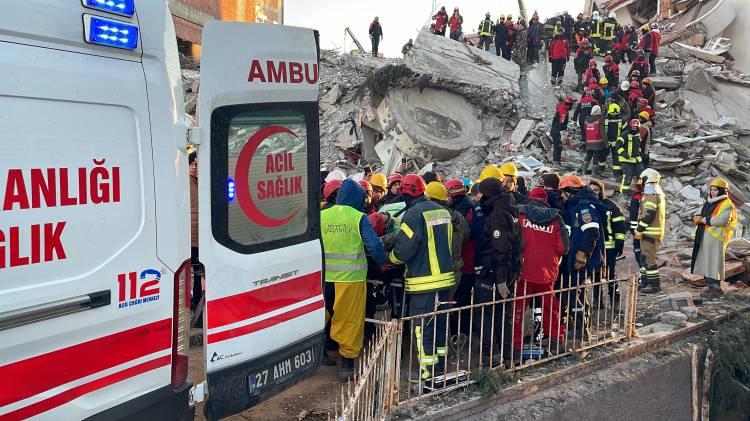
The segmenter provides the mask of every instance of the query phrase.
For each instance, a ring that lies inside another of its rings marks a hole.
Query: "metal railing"
[[[336,412],[336,420],[380,420],[385,418],[395,406],[450,392],[476,382],[477,374],[488,369],[519,371],[569,355],[631,338],[635,335],[635,315],[637,295],[637,278],[632,276],[627,279],[593,282],[590,276],[582,285],[532,292],[541,290],[527,284],[517,284],[510,298],[502,298],[494,287],[490,297],[478,298],[474,287],[468,305],[440,310],[440,306],[456,305],[452,302],[438,302],[436,293],[434,311],[378,323],[376,335],[366,350],[353,379],[343,388]],[[438,353],[439,345],[445,345],[446,352]],[[430,329],[433,335],[425,335]]]

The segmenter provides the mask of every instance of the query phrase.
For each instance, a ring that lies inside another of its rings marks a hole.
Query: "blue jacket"
[[[589,188],[583,188],[578,193],[565,203],[564,218],[566,225],[570,227],[570,248],[567,261],[569,271],[574,272],[575,256],[578,251],[584,252],[588,258],[587,269],[596,269],[602,266],[604,259],[604,228],[602,216],[605,212],[603,205]]]
[[[381,241],[373,229],[366,215],[363,214],[360,221],[360,229],[366,252],[380,267],[386,260],[386,254]],[[358,183],[351,179],[346,179],[342,184],[338,193],[336,204],[339,205],[349,206],[361,212],[364,212],[364,201],[366,193],[363,187]]]

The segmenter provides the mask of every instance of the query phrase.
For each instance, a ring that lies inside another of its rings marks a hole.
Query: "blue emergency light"
[[[235,198],[236,197],[235,184],[234,180],[231,178],[228,179],[227,188],[227,192],[228,202],[232,202]]]
[[[89,8],[100,10],[129,17],[134,16],[135,6],[135,0],[82,0],[83,6]]]
[[[90,15],[84,15],[85,37],[86,42],[93,44],[97,44],[112,47],[126,49],[136,49],[138,45],[138,26],[124,22]]]

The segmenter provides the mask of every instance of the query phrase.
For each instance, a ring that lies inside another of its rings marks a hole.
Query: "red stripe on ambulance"
[[[320,309],[324,307],[324,300],[320,300],[271,317],[258,322],[232,329],[208,335],[208,344],[215,343],[250,334],[279,324],[302,316]]]

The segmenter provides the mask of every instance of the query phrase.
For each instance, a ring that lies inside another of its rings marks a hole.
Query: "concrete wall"
[[[745,73],[750,73],[750,52],[747,46],[747,40],[750,39],[750,11],[748,11],[748,0],[725,0],[731,3],[737,13],[735,19],[731,25],[723,32],[722,36],[733,40],[733,46],[730,51],[736,60],[735,64],[735,68]]]
[[[167,0],[172,13],[178,38],[188,41],[199,45],[203,26],[208,20],[217,19],[232,21],[274,23],[283,23],[283,14],[284,0]]]

